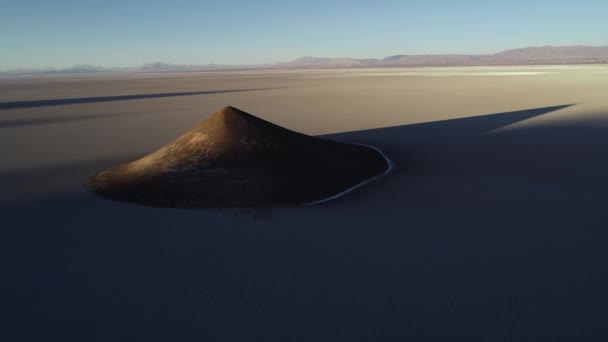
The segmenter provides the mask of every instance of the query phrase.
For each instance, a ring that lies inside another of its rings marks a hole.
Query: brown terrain
[[[134,161],[117,165],[99,173],[89,179],[88,184],[94,191],[106,197],[151,205],[175,207],[235,207],[284,206],[316,202],[333,196],[387,171],[390,165],[380,153],[368,147],[343,143],[312,137],[291,131],[258,118],[233,107],[226,107],[213,114],[171,143],[151,154]]]

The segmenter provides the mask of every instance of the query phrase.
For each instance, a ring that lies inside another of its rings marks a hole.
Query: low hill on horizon
[[[289,62],[280,62],[267,64],[243,65],[210,64],[192,65],[184,65],[159,62],[149,63],[136,67],[129,67],[109,68],[84,64],[62,69],[55,68],[37,69],[20,69],[5,71],[0,71],[0,75],[96,73],[105,72],[173,72],[208,71],[249,69],[315,69],[383,67],[422,67],[445,66],[475,66],[530,65],[597,64],[608,64],[608,46],[587,46],[583,45],[567,46],[547,46],[529,47],[506,50],[492,54],[445,54],[395,55],[379,58],[358,59],[354,58],[334,58],[305,56]]]
[[[284,67],[298,68],[317,67],[329,68],[336,67],[410,67],[437,66],[478,66],[501,65],[527,65],[550,64],[595,64],[608,63],[608,46],[588,46],[578,45],[576,46],[552,46],[530,47],[506,50],[493,54],[482,54],[478,55],[458,54],[396,55],[386,57],[379,59],[326,58],[304,57],[282,65]]]

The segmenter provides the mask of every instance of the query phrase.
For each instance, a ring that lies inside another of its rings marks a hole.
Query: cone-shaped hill
[[[157,206],[176,207],[218,207],[277,206],[309,203],[319,201],[339,194],[387,172],[391,168],[390,163],[380,151],[370,147],[336,142],[309,136],[286,129],[232,107],[226,107],[210,116],[171,143],[142,158],[113,166],[89,178],[88,185],[93,191],[107,198]]]

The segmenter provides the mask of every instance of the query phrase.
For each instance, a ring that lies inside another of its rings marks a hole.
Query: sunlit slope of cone
[[[315,201],[332,196],[386,171],[389,166],[387,161],[377,150],[364,146],[341,143],[304,135],[278,126],[232,107],[226,107],[210,116],[171,143],[140,159],[114,166],[91,177],[87,183],[93,191],[107,198],[150,205],[174,207],[210,207],[271,206],[301,204]]]

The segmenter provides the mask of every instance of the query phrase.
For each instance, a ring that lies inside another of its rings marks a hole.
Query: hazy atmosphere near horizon
[[[2,47],[0,70],[27,68],[68,67],[81,64],[110,67],[131,66],[154,62],[181,64],[257,64],[289,61],[304,56],[329,57],[375,58],[399,54],[485,54],[513,48],[547,45],[608,45],[606,15],[608,11],[608,2],[600,0],[560,1],[541,0],[487,1],[476,0],[454,1],[441,0],[427,1],[262,1],[253,3],[249,1],[196,1],[192,0],[164,1],[73,0],[39,1],[4,1],[0,15],[0,40]]]
[[[0,281],[0,342],[245,341],[468,341],[608,341],[608,247],[608,20],[608,1],[192,1],[32,1],[4,1],[0,6]]]

